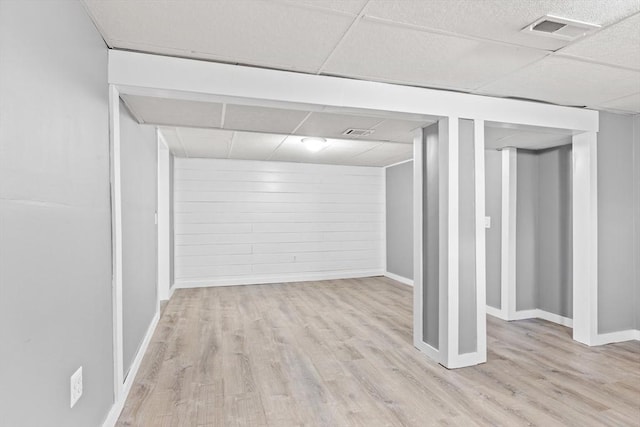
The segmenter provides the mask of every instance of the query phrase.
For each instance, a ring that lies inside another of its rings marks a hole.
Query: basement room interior
[[[471,0],[228,0],[204,1],[2,0],[0,8],[0,343],[0,427],[225,426],[640,426],[640,3],[636,0],[479,1]]]

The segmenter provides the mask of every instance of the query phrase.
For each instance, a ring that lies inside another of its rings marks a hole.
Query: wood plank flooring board
[[[117,425],[122,426],[244,426],[288,427],[293,426],[513,426],[640,426],[640,344],[633,342],[589,348],[571,340],[570,329],[541,320],[528,320],[508,323],[489,317],[487,322],[488,340],[488,363],[473,367],[450,371],[430,361],[412,346],[412,289],[386,278],[367,278],[316,282],[177,290],[164,310]]]

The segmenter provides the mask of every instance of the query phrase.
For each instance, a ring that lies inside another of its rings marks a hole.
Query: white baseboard
[[[508,321],[508,318],[505,312],[502,310],[489,305],[487,305],[486,308],[486,312],[487,314],[500,319],[503,320]]]
[[[635,329],[629,329],[631,330],[626,330],[607,333],[599,334],[596,336],[592,343],[593,346],[601,345],[620,342],[635,340],[640,341],[640,330]]]
[[[158,324],[160,315],[159,311],[156,311],[138,351],[125,380],[123,387],[123,393],[121,399],[117,402],[115,402],[108,414],[106,419],[103,424],[103,427],[114,427],[121,413],[136,376],[141,364],[143,358],[147,350],[152,337]]]
[[[413,280],[393,273],[386,271],[383,275],[391,279],[406,285],[410,286],[414,286],[414,282]]]
[[[436,349],[430,345],[424,342],[414,340],[414,346],[420,351],[424,353],[433,360],[438,363],[440,363],[441,359],[439,350]]]
[[[319,273],[302,273],[267,276],[224,277],[204,280],[182,280],[176,281],[174,288],[181,289],[187,288],[210,287],[263,284],[284,283],[312,281],[332,280],[357,278],[377,276],[381,276],[385,273],[380,270],[358,270],[354,271],[323,272]]]
[[[487,314],[507,321],[522,320],[536,318],[545,320],[568,327],[573,327],[573,320],[569,318],[565,317],[539,309],[535,309],[516,311],[515,313],[507,314],[503,310],[487,305],[486,310]]]
[[[536,317],[542,319],[571,328],[573,327],[573,319],[562,316],[542,310],[537,308],[536,313],[537,311]]]
[[[169,300],[171,299],[174,293],[176,288],[175,284],[173,284],[170,286],[169,293]]]

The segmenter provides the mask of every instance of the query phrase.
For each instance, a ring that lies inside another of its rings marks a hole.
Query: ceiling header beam
[[[598,131],[598,111],[452,92],[375,82],[274,70],[117,50],[111,49],[109,53],[109,83],[117,86],[121,93],[198,100],[229,99],[243,99],[250,103],[282,108],[313,105],[326,106],[330,108],[389,112],[393,114],[405,114],[442,117],[451,116],[521,125],[573,130],[578,133]]]

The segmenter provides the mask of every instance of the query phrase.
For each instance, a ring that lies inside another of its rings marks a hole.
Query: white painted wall
[[[380,275],[384,267],[384,172],[381,168],[209,159],[176,159],[174,165],[175,279],[177,287],[206,286],[325,279]]]

